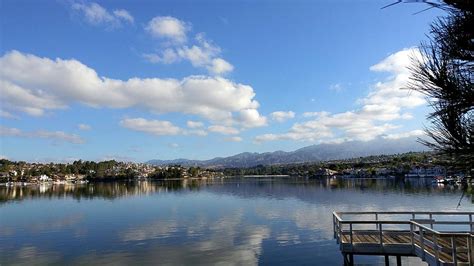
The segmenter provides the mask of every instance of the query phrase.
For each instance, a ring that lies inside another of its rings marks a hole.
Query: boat
[[[433,183],[444,184],[452,184],[456,181],[455,180],[454,178],[450,176],[446,177],[440,176],[435,176],[433,182]]]

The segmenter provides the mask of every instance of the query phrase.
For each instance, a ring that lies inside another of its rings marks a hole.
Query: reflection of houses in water
[[[353,193],[357,191],[377,191],[381,192],[394,191],[411,194],[430,192],[443,193],[458,193],[460,186],[438,186],[434,184],[427,178],[407,178],[403,179],[389,178],[372,178],[368,179],[358,178],[345,179],[336,177],[315,179],[291,177],[292,178],[247,178],[243,181],[238,178],[203,180],[196,179],[125,182],[98,182],[86,184],[75,184],[71,183],[63,184],[45,183],[26,186],[0,186],[0,202],[38,198],[63,198],[67,197],[79,200],[97,198],[114,199],[124,197],[161,193],[182,192],[197,190],[205,190],[212,193],[217,192],[245,198],[250,198],[263,196],[267,197],[282,198],[294,197],[304,201],[312,202],[316,199],[324,200],[326,193],[336,193],[340,191],[346,193]]]
[[[39,190],[41,194],[43,194],[47,192],[52,186],[51,184],[47,183],[41,183],[39,186]]]
[[[168,180],[166,181],[147,181],[125,182],[101,182],[89,183],[67,182],[58,183],[48,182],[42,182],[25,186],[0,186],[0,202],[12,200],[20,200],[28,198],[34,198],[45,197],[52,198],[56,197],[58,198],[71,197],[75,199],[90,198],[105,198],[110,199],[138,195],[145,195],[157,193],[163,193],[187,189],[192,190],[209,183],[201,180]]]
[[[446,174],[446,168],[439,166],[428,167],[420,166],[416,166],[411,169],[409,173],[406,174],[407,177],[428,177],[441,176],[445,176]]]

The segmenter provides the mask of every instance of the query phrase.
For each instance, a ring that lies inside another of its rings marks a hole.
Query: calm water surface
[[[451,211],[474,211],[470,195],[462,199],[460,208],[455,209],[463,191],[456,187],[443,187],[431,184],[431,180],[338,180],[334,179],[312,180],[290,178],[256,179],[233,178],[213,181],[185,181],[109,183],[100,183],[72,186],[63,185],[20,187],[0,187],[0,265],[21,264],[29,265],[36,264],[93,264],[126,265],[134,264],[187,265],[193,264],[250,265],[260,264],[269,265],[342,265],[342,258],[332,234],[332,211],[412,211],[442,210]],[[382,263],[383,257],[356,257],[356,263],[374,265]],[[404,259],[404,265],[418,265],[422,263],[418,258]]]

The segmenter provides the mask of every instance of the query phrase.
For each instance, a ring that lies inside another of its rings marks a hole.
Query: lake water
[[[21,264],[27,265],[64,264],[141,265],[145,264],[174,265],[256,265],[342,265],[342,258],[332,233],[332,211],[474,211],[474,206],[469,195],[462,198],[460,207],[456,209],[462,194],[461,188],[432,185],[431,180],[415,179],[402,181],[377,179],[373,180],[334,179],[314,180],[291,178],[233,178],[205,181],[165,181],[98,183],[72,186],[63,185],[19,187],[0,187],[0,265]],[[377,265],[383,262],[383,257],[355,256],[355,263]],[[417,258],[404,258],[403,265],[418,265],[423,263]]]

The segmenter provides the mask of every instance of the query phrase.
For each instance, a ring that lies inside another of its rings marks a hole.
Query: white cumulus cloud
[[[303,114],[304,117],[313,118],[313,120],[301,123],[295,123],[288,132],[277,134],[272,133],[260,135],[255,138],[255,142],[260,142],[280,140],[325,141],[329,141],[332,139],[361,140],[366,141],[381,136],[388,138],[397,138],[405,135],[395,134],[389,132],[401,126],[390,122],[403,119],[411,119],[412,115],[405,110],[426,104],[424,96],[420,93],[404,89],[409,81],[410,76],[410,72],[407,67],[411,64],[411,57],[417,57],[421,55],[416,48],[402,50],[391,55],[369,69],[372,71],[388,72],[392,75],[385,80],[374,84],[369,94],[358,101],[361,107],[355,110],[332,114],[328,112],[307,112]],[[419,134],[418,130],[408,134]]]
[[[154,17],[148,24],[145,29],[154,37],[162,39],[168,40],[167,47],[153,53],[144,53],[143,57],[151,63],[156,63],[171,64],[185,60],[190,62],[194,67],[205,68],[212,74],[217,75],[222,75],[234,70],[234,66],[219,56],[221,53],[221,48],[206,38],[204,33],[197,33],[191,45],[186,44],[188,39],[187,34],[190,28],[190,24],[173,17]]]
[[[307,118],[312,117],[318,117],[323,115],[327,115],[331,113],[323,111],[321,112],[305,112],[303,113],[303,117]]]
[[[182,59],[173,48],[168,48],[164,50],[159,54],[153,53],[143,54],[143,57],[147,60],[152,63],[156,63],[171,64],[179,61]]]
[[[155,78],[131,78],[127,80],[114,79],[100,76],[94,70],[74,59],[65,60],[60,58],[54,59],[44,58],[15,51],[11,51],[0,57],[0,101],[4,112],[22,112],[35,116],[40,116],[49,111],[68,108],[72,103],[80,103],[91,107],[124,108],[135,107],[147,109],[155,113],[165,113],[176,112],[200,116],[214,123],[223,123],[223,121],[234,121],[231,123],[245,123],[244,127],[253,127],[265,125],[267,121],[258,112],[259,103],[254,99],[255,93],[252,87],[247,85],[236,83],[222,77],[190,76],[180,80]]]
[[[195,129],[196,128],[200,128],[204,127],[204,123],[197,121],[187,121],[187,127]]]
[[[211,73],[218,74],[222,74],[233,71],[234,67],[228,62],[221,58],[216,58],[212,59],[210,64],[207,67],[207,68]]]
[[[169,121],[159,120],[150,120],[142,118],[126,118],[121,120],[119,124],[123,127],[132,130],[146,133],[151,134],[157,136],[167,136],[184,135],[207,136],[208,132],[203,129],[199,128],[191,129],[183,129]]]
[[[233,127],[218,125],[213,125],[208,127],[208,131],[222,134],[227,135],[232,135],[239,134],[240,131],[237,129]]]
[[[182,134],[182,129],[174,125],[170,121],[152,120],[147,120],[143,118],[127,118],[120,121],[121,126],[135,131],[139,131],[151,134],[160,136],[165,135],[175,135]]]
[[[20,137],[31,138],[38,138],[51,139],[54,141],[63,142],[67,142],[75,144],[82,144],[86,141],[79,136],[75,134],[69,134],[62,131],[54,131],[40,130],[28,132],[25,132],[17,128],[12,128],[8,127],[0,126],[0,136]]]
[[[2,110],[0,110],[0,117],[10,119],[17,119],[18,117],[14,115],[9,112]]]
[[[292,111],[276,111],[270,114],[270,115],[272,119],[278,122],[283,122],[289,119],[291,119],[295,117],[295,113]]]
[[[81,14],[84,18],[87,23],[94,25],[102,25],[113,28],[118,27],[125,23],[133,24],[134,20],[133,16],[126,10],[122,9],[117,9],[110,12],[105,8],[98,4],[93,2],[89,3],[79,3],[77,2],[72,4],[72,9],[76,11]]]
[[[150,20],[145,28],[148,33],[152,36],[156,38],[162,38],[177,43],[182,43],[186,42],[187,38],[186,33],[190,29],[190,25],[176,18],[169,16],[158,16]]]
[[[254,108],[250,108],[252,109],[242,109],[236,119],[241,125],[242,127],[247,128],[259,127],[266,126],[267,124],[267,119],[265,116],[261,116],[258,111]]]
[[[420,137],[425,135],[425,132],[422,130],[415,130],[411,131],[398,133],[388,134],[384,136],[383,137],[383,138],[388,139],[397,139],[411,137]]]
[[[134,19],[132,15],[126,10],[122,9],[117,9],[119,10],[114,10],[113,13],[116,17],[123,20],[128,22],[132,24],[134,23]]]

